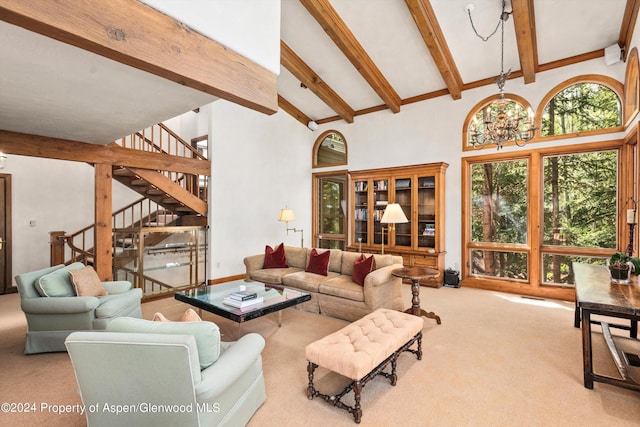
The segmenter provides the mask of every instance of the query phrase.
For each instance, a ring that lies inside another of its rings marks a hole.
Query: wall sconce
[[[0,169],[2,169],[6,167],[7,161],[7,155],[2,152],[0,152]]]
[[[392,203],[387,205],[380,221],[381,224],[389,224],[388,230],[390,231],[395,229],[395,223],[407,223],[408,220],[402,209],[400,205],[396,203]],[[382,227],[382,242],[381,253],[384,254],[384,227]]]
[[[285,208],[280,210],[278,221],[285,221],[286,225],[287,236],[289,231],[297,232],[301,232],[301,247],[304,248],[303,237],[303,229],[291,228],[288,227],[288,221],[295,221],[295,214],[293,210],[289,209],[285,205]]]

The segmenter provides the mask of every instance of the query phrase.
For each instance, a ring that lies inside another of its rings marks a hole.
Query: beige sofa
[[[298,307],[303,310],[350,321],[354,321],[379,308],[385,308],[403,310],[401,294],[402,280],[390,274],[392,270],[402,267],[402,257],[390,255],[375,255],[376,269],[367,275],[363,287],[352,280],[352,271],[354,262],[360,253],[331,249],[327,276],[305,272],[311,249],[285,246],[285,252],[288,268],[279,268],[263,269],[264,254],[249,256],[244,259],[247,280],[280,285],[311,293],[312,299]],[[319,248],[318,252],[325,251]]]

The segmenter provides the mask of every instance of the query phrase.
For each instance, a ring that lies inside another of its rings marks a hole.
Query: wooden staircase
[[[113,166],[113,177],[119,182],[168,210],[181,215],[201,216],[205,221],[203,225],[206,225],[207,202],[183,188],[179,183],[172,180],[160,172],[156,172],[147,170]],[[181,176],[176,179],[181,181],[189,177]]]
[[[143,196],[143,198],[113,213],[112,229],[175,225],[206,226],[208,205],[207,200],[207,177],[193,174],[135,168],[129,168],[113,165],[112,174],[114,179]],[[161,123],[113,142],[124,148],[191,159],[190,161],[207,160],[200,152]],[[59,234],[54,238],[67,244],[71,254],[70,258],[63,253],[64,262],[80,261],[90,265],[93,261],[93,238],[94,224],[69,235]],[[126,260],[116,260],[116,247],[126,242],[114,242],[114,265],[121,264]],[[161,232],[153,239],[162,239]]]

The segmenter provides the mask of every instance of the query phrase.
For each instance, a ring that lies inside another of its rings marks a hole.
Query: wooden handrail
[[[159,215],[174,214],[153,201],[143,197],[116,211],[112,215],[112,228],[133,227],[141,227],[158,219]],[[58,239],[65,242],[70,252],[70,256],[65,258],[65,263],[80,261],[86,264],[92,261],[94,256],[93,251],[93,230],[96,225],[92,224],[75,232],[65,235],[61,235],[57,236]],[[52,259],[51,262],[58,261]]]
[[[153,151],[182,157],[206,160],[206,158],[196,149],[170,129],[164,123],[159,123],[148,128],[134,133],[115,142],[124,148],[146,151]],[[167,146],[165,150],[163,142],[163,133],[167,133]],[[135,141],[139,139],[142,144],[138,146]]]

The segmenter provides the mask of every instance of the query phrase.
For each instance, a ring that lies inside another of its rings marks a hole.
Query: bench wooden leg
[[[317,391],[315,389],[313,384],[314,372],[318,365],[311,362],[309,362],[307,367],[308,375],[308,384],[307,395],[309,400],[313,400],[313,398],[317,395]]]
[[[353,411],[354,420],[358,425],[361,421],[362,414],[361,403],[361,393],[363,386],[362,382],[359,380],[354,382],[354,386],[353,387],[355,403]]]

